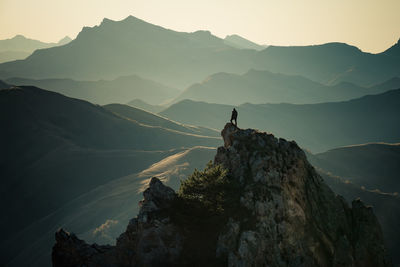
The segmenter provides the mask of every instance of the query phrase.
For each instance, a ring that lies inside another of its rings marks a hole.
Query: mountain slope
[[[143,170],[159,160],[174,153],[183,147],[201,146],[216,146],[220,141],[216,138],[190,134],[155,126],[150,126],[122,118],[103,108],[84,101],[70,98],[34,87],[16,87],[0,91],[0,123],[7,126],[0,133],[0,178],[1,207],[4,217],[0,223],[3,241],[11,240],[15,234],[34,222],[52,213],[72,199],[114,179]]]
[[[158,105],[152,105],[140,99],[134,99],[126,103],[128,105],[132,107],[141,109],[149,112],[156,113],[160,112],[161,111],[166,108],[166,106]]]
[[[400,40],[399,38],[398,42],[388,49],[382,53],[384,55],[397,58],[400,58]]]
[[[174,102],[185,99],[223,104],[239,105],[247,102],[255,104],[274,103],[282,103],[305,104],[324,102],[341,101],[363,96],[370,93],[382,92],[378,88],[365,88],[349,83],[340,83],[334,86],[328,86],[315,82],[303,77],[280,74],[267,71],[250,70],[250,71],[242,75],[222,73],[215,74],[207,78],[201,83],[195,84],[189,87],[176,98]],[[371,90],[376,89],[376,91]]]
[[[69,202],[56,211],[36,222],[17,234],[13,239],[3,243],[1,248],[4,253],[13,259],[8,266],[23,266],[28,260],[31,266],[51,266],[51,248],[54,243],[54,232],[61,227],[66,227],[91,241],[100,244],[112,244],[115,240],[124,230],[132,215],[137,213],[139,209],[135,204],[141,200],[142,188],[147,186],[151,177],[155,176],[159,177],[167,184],[175,188],[179,187],[180,179],[193,172],[195,168],[203,169],[208,161],[212,159],[216,148],[200,147],[194,147],[172,152],[150,166],[123,177],[117,178],[99,186]],[[156,162],[158,157],[153,157]]]
[[[193,134],[205,136],[219,136],[219,132],[203,127],[199,127],[188,125],[181,124],[155,114],[147,112],[143,110],[128,106],[129,105],[113,104],[105,105],[104,108],[114,113],[127,119],[133,120],[139,123],[151,126],[156,126],[168,129],[174,130],[185,133]]]
[[[372,142],[384,142],[395,143],[400,141],[399,129],[400,121],[400,89],[376,95],[370,95],[350,101],[303,105],[283,104],[265,104],[261,105],[245,104],[235,107],[238,111],[238,121],[239,127],[257,127],[272,132],[289,139],[295,139],[302,146],[314,152],[320,152],[340,146]],[[163,116],[182,123],[190,123],[216,129],[220,125],[229,120],[233,106],[190,101],[185,100],[171,106],[159,114]]]
[[[199,31],[192,33],[177,32],[147,23],[139,19],[130,16],[125,19],[117,22],[106,19],[98,26],[91,28],[85,27],[73,41],[65,46],[36,51],[24,61],[0,64],[0,77],[5,78],[15,77],[36,78],[70,78],[82,80],[113,79],[117,77],[135,74],[175,87],[186,86],[211,74],[220,71],[241,72],[248,69],[249,57],[256,52],[236,49],[224,44],[223,40],[216,37],[205,31]]]
[[[18,78],[13,78],[7,79],[7,82],[17,85],[31,85],[35,86],[63,94],[67,96],[81,99],[100,104],[119,103],[125,103],[126,99],[139,98],[153,104],[159,104],[175,97],[179,92],[178,90],[150,80],[142,78],[136,75],[131,75],[129,76],[120,77],[113,80],[85,81],[79,81],[68,79],[45,79],[41,80]]]

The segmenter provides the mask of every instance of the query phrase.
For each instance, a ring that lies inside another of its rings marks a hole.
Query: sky
[[[104,17],[114,20],[121,20],[130,15],[173,30],[191,32],[198,30],[210,30],[213,34],[223,38],[227,35],[236,34],[260,44],[275,45],[307,45],[331,42],[344,42],[359,47],[362,51],[375,53],[382,52],[398,41],[400,37],[400,0],[200,0],[196,1],[186,0],[39,0],[0,0],[0,39],[6,39],[21,34],[29,38],[36,39],[47,42],[56,42],[67,35],[73,38],[80,32],[83,26],[94,26],[100,24]]]

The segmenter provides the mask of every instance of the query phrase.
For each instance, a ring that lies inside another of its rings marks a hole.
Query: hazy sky
[[[27,37],[48,42],[55,42],[67,35],[74,38],[83,26],[93,26],[99,24],[104,17],[116,20],[120,20],[130,15],[138,17],[151,23],[175,30],[182,31],[195,31],[201,29],[209,30],[214,34],[221,37],[236,33],[246,38],[262,44],[287,45],[298,45],[317,44],[335,41],[344,42],[357,46],[364,51],[373,52],[381,52],[395,43],[400,37],[400,0],[216,0],[201,0],[195,1],[185,0],[89,0],[0,0],[0,39],[10,38],[20,33]]]

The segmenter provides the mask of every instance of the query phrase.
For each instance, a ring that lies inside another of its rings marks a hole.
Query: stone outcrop
[[[139,204],[140,208],[138,216],[130,221],[125,232],[117,239],[116,246],[100,246],[95,244],[89,245],[75,236],[61,229],[56,232],[56,243],[53,248],[52,258],[53,266],[164,266],[168,266],[176,262],[182,249],[182,244],[183,238],[177,227],[170,222],[168,212],[176,196],[174,190],[162,184],[160,180],[156,178],[152,178],[148,188],[143,192],[144,198]]]
[[[223,130],[224,147],[219,148],[214,160],[214,164],[222,164],[228,171],[229,180],[239,185],[238,196],[234,212],[228,209],[224,215],[225,221],[216,231],[215,258],[219,264],[230,266],[391,266],[384,245],[381,229],[371,207],[365,206],[359,199],[353,201],[350,207],[342,197],[334,194],[308,162],[304,153],[294,141],[289,142],[283,139],[277,139],[273,135],[250,129],[242,130],[228,123]],[[126,231],[117,240],[116,246],[107,246],[89,245],[72,234],[59,230],[56,234],[56,243],[53,249],[53,266],[175,266],[181,264],[180,260],[184,255],[188,228],[171,218],[171,214],[176,213],[174,203],[180,200],[172,189],[163,185],[157,178],[153,178],[144,196],[138,216],[130,221]],[[197,260],[193,258],[194,266]]]

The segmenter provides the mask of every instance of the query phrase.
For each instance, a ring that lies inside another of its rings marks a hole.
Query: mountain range
[[[46,78],[70,78],[82,80],[114,79],[118,77],[135,74],[174,87],[188,86],[193,82],[201,79],[213,73],[224,70],[232,72],[241,72],[247,69],[249,58],[256,51],[236,49],[225,44],[223,40],[214,36],[208,31],[199,31],[191,33],[177,32],[147,23],[130,15],[124,20],[117,22],[105,18],[100,25],[92,28],[84,27],[75,40],[64,46],[37,51],[25,60],[7,63],[0,65],[0,78],[20,77],[41,79]]]
[[[214,74],[206,78],[203,82],[195,84],[184,90],[174,101],[175,102],[186,99],[222,104],[239,105],[245,103],[259,104],[272,103],[282,103],[305,104],[342,101],[360,97],[369,94],[375,94],[384,92],[388,90],[400,88],[400,77],[395,77],[384,83],[368,87],[364,87],[346,82],[341,82],[335,85],[328,86],[300,76],[280,74],[267,71],[252,70],[242,75],[235,74],[221,73]]]
[[[399,131],[400,105],[400,89],[395,89],[381,94],[364,96],[360,98],[347,101],[326,103],[297,105],[293,104],[252,104],[248,103],[236,106],[238,113],[238,124],[240,128],[253,127],[257,126],[261,129],[298,142],[300,146],[309,149],[314,152],[321,152],[341,146],[373,142],[384,142],[395,143],[400,141]],[[231,112],[234,106],[191,101],[192,100],[184,100],[171,106],[159,113],[163,116],[182,123],[191,123],[216,129],[222,124],[229,120]]]
[[[35,50],[48,48],[56,46],[61,46],[69,43],[72,39],[67,36],[62,39],[57,43],[47,43],[32,39],[27,38],[21,35],[16,35],[15,37],[8,39],[0,40],[0,63],[11,61],[15,60],[24,59],[34,52]]]
[[[399,44],[394,45],[387,53],[373,54],[363,52],[355,47],[340,43],[298,47],[284,47],[270,46],[260,51],[252,49],[238,49],[226,44],[225,40],[217,37],[206,31],[199,31],[191,33],[179,32],[163,28],[130,16],[121,21],[103,20],[101,24],[92,28],[84,27],[75,40],[64,46],[38,50],[24,60],[0,64],[0,79],[18,77],[39,79],[56,78],[68,78],[82,80],[116,79],[117,77],[135,74],[172,87],[183,89],[215,73],[222,72],[243,74],[250,69],[267,70],[272,72],[293,75],[300,75],[317,82],[332,85],[344,81],[363,86],[370,86],[400,75],[400,63],[395,55]]]

